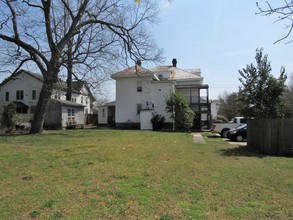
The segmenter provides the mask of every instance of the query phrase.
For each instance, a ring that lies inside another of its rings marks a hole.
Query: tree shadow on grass
[[[255,149],[251,147],[245,146],[238,146],[233,148],[228,148],[220,150],[218,151],[220,152],[222,156],[237,156],[252,157],[263,158],[268,156],[260,153]]]
[[[215,135],[208,135],[207,138],[221,138],[221,136],[217,134],[213,134]]]

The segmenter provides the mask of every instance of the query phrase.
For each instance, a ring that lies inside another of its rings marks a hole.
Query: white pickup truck
[[[211,131],[215,133],[219,133],[221,136],[222,137],[226,138],[227,136],[228,131],[231,129],[238,127],[238,126],[246,123],[246,119],[243,117],[236,117],[228,123],[216,123],[212,124]]]

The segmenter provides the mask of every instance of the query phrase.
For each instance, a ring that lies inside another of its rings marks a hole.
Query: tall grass
[[[220,138],[215,138],[209,133],[203,133],[206,144],[194,144],[191,135],[187,133],[177,133],[142,131],[98,130],[70,130],[66,131],[46,131],[40,135],[10,136],[0,136],[0,219],[160,219],[288,219],[293,218],[293,163],[292,158],[276,157],[266,157],[248,149],[229,144]]]

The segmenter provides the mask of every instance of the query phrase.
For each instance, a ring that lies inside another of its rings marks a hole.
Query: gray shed
[[[83,128],[83,127],[85,123],[85,117],[84,110],[85,106],[74,102],[63,100],[58,100],[52,99],[49,104],[47,112],[45,118],[44,127],[47,128],[72,128],[79,127]]]

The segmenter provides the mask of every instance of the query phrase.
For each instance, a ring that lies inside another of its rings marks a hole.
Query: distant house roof
[[[72,81],[72,92],[73,92],[77,94],[82,94],[82,92],[81,91],[83,86],[85,86],[89,93],[89,96],[92,102],[96,101],[96,99],[93,95],[91,91],[87,85],[88,84],[84,81],[79,80],[77,81]],[[61,81],[61,80],[54,84],[54,89],[64,91],[68,90],[67,89],[67,83],[65,81]]]
[[[169,72],[170,74],[170,80],[191,79],[202,79],[201,74],[201,70],[199,69],[190,69],[186,70],[182,69],[172,66],[158,66],[153,68],[150,70],[154,72],[157,74],[165,72]]]
[[[107,106],[115,106],[116,105],[116,101],[114,101],[106,103]]]
[[[78,103],[77,103],[65,100],[61,100],[51,99],[50,102],[52,104],[58,103],[59,104],[62,106],[66,106],[77,107],[84,107],[86,106]]]
[[[154,76],[154,73],[151,71],[142,67],[137,65],[137,66],[127,68],[127,69],[117,72],[116,73],[111,75],[112,78],[114,79],[124,77],[129,77],[138,76],[143,77],[150,76]]]
[[[80,93],[81,90],[84,85],[86,85],[86,83],[82,81],[78,80],[79,81],[72,81],[72,90],[77,93]],[[64,81],[60,81],[62,80],[58,81],[59,82],[55,83],[54,88],[57,89],[66,91],[67,87],[67,83]]]
[[[165,66],[158,66],[153,68],[149,70],[142,67],[141,66],[131,67],[116,73],[111,76],[114,79],[119,78],[132,77],[139,76],[137,77],[142,77],[147,76],[145,77],[153,76],[153,78],[158,79],[161,72],[162,73],[166,73],[166,72],[170,74],[168,80],[189,80],[191,79],[196,80],[200,80],[204,79],[201,76],[201,70],[199,69],[189,69],[185,70],[173,66],[167,65]]]
[[[13,101],[13,102],[17,108],[23,108],[27,109],[30,107],[28,106],[22,102],[18,101]]]
[[[0,87],[2,86],[11,80],[15,80],[18,79],[18,76],[23,73],[25,73],[42,82],[43,82],[43,76],[39,74],[35,73],[25,70],[22,69],[17,72],[11,75],[5,79],[1,82]]]
[[[99,107],[110,106],[116,106],[116,101],[111,101],[113,102],[103,103],[105,104],[100,104]]]
[[[0,85],[0,87],[8,82],[8,81],[17,79],[17,78],[21,73],[25,73],[42,82],[44,81],[44,79],[42,75],[37,73],[35,73],[25,70],[22,69],[17,72],[13,74],[5,79],[3,81]],[[91,102],[96,101],[95,97],[92,95],[91,90],[87,87],[87,83],[83,81],[77,80],[79,81],[73,81],[72,84],[72,88],[73,92],[77,94],[81,94],[81,90],[84,85],[85,85],[88,90],[90,98],[93,101]],[[57,90],[66,91],[67,85],[67,83],[63,81],[60,80],[59,82],[55,83],[54,88],[55,89]]]

